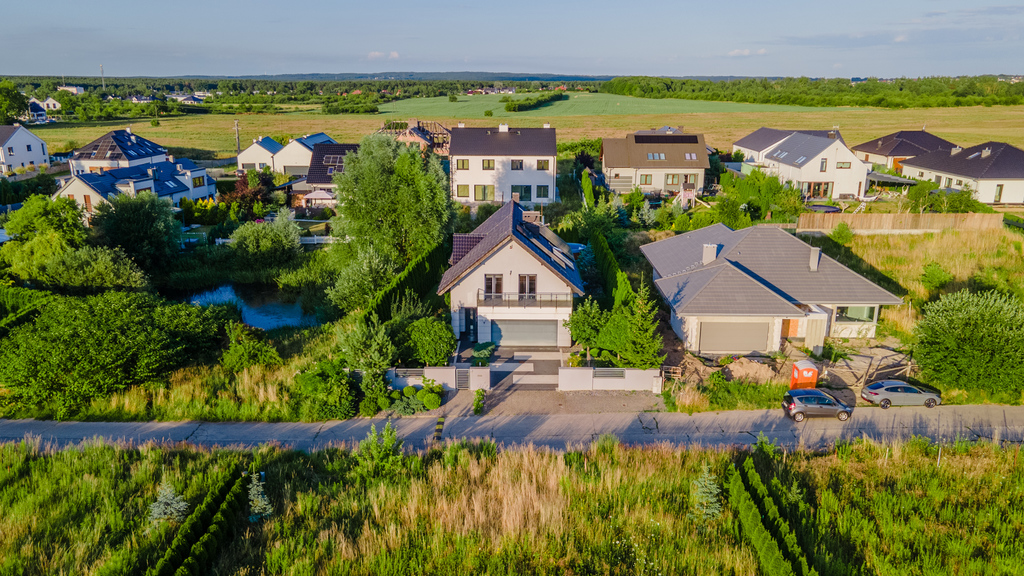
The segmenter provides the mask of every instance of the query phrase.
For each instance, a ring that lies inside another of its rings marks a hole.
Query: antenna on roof
[[[102,90],[106,91],[105,90],[105,79],[103,70],[103,66],[101,63],[100,67],[101,77]]]

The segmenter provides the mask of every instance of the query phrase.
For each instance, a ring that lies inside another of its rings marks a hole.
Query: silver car
[[[886,409],[893,405],[921,405],[931,408],[941,403],[941,398],[938,394],[922,390],[905,382],[897,380],[882,380],[868,385],[862,390],[861,398],[873,404],[879,405],[882,409]]]
[[[842,421],[848,420],[853,410],[844,404],[835,397],[819,389],[795,389],[787,392],[783,395],[782,406],[785,414],[796,422],[801,422],[807,417],[823,416],[828,417],[835,417]]]

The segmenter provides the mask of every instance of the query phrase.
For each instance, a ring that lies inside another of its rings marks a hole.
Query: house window
[[[924,172],[923,171],[919,171],[918,173],[918,177],[921,178],[925,177],[924,176]]]
[[[549,185],[538,185],[536,192],[536,197],[539,201],[539,199],[545,199],[549,198]]]
[[[822,158],[821,160],[820,167],[820,171],[822,172],[826,172],[827,170],[827,158]]]
[[[264,163],[259,163],[258,167],[259,167],[260,170],[262,170],[268,165]]]
[[[485,295],[500,295],[503,291],[502,280],[503,282],[503,276],[499,274],[488,274],[484,276],[485,284],[484,290]]]
[[[532,187],[529,185],[511,185],[511,192],[514,194],[519,194],[520,201],[531,201],[531,195]]]
[[[697,154],[695,153],[685,153],[685,159],[688,160],[697,160]]]
[[[875,322],[877,306],[839,306],[836,310],[836,323],[850,323],[852,322],[865,323]]]
[[[686,174],[684,177],[684,183],[689,184],[696,184],[697,175],[695,174]]]
[[[519,170],[519,171],[523,170],[523,160],[511,160],[511,170]]]
[[[456,162],[458,171],[459,170],[468,170],[469,168],[469,159],[458,159]]]
[[[667,174],[666,177],[666,185],[679,185],[679,174]]]
[[[536,293],[537,275],[519,275],[519,290],[520,300],[527,299],[535,299],[537,292]]]
[[[640,185],[651,185],[652,183],[652,175],[650,174],[643,174],[641,175],[640,176]]]
[[[664,153],[648,153],[647,155],[647,159],[650,160],[665,160],[665,156]]]
[[[82,199],[84,199],[85,209],[87,213],[92,213],[92,211],[91,196],[87,195]]]
[[[495,161],[492,159],[483,159],[482,162],[482,170],[495,170]]]
[[[198,188],[204,186],[204,177],[202,176],[196,176],[198,177],[193,177],[192,182],[193,188]]]
[[[849,162],[837,162],[836,165],[836,169],[850,169],[851,167],[851,163]]]
[[[952,185],[952,179],[951,177],[947,177],[945,183],[946,181],[945,186],[947,187],[951,187]]]
[[[255,164],[253,163],[243,163],[241,167],[242,167],[242,170],[246,171],[255,169]]]
[[[27,152],[31,152],[32,150],[32,146],[30,145],[26,145]]]
[[[551,161],[544,159],[546,160],[538,160],[537,163],[537,170],[544,171],[550,170],[549,169],[549,162]]]
[[[476,185],[474,191],[474,199],[477,201],[494,201],[494,185]]]
[[[14,155],[14,148],[12,147],[8,147],[7,150],[9,155]]]
[[[963,183],[964,182],[960,179],[958,179],[957,178],[956,183],[957,186],[961,186]]]
[[[333,175],[335,170],[333,166],[329,166],[331,167],[328,167],[327,172],[328,175]]]
[[[464,198],[469,198],[469,185],[457,185],[457,197]]]
[[[993,202],[996,203],[1000,203],[1003,191],[1003,186],[1004,185],[1000,184],[995,186],[995,194]]]

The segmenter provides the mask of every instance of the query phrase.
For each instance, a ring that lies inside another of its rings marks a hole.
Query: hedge
[[[621,269],[604,236],[596,234],[590,241],[594,252],[596,264],[603,280],[606,292],[614,298],[614,308],[630,303],[635,295],[627,276]]]
[[[512,112],[526,111],[541,107],[545,104],[556,101],[567,99],[566,94],[560,90],[543,94],[530,98],[509,101],[505,105],[505,111]]]
[[[415,259],[384,288],[375,295],[367,309],[361,314],[365,317],[375,313],[382,324],[391,319],[392,305],[405,294],[407,290],[411,290],[420,297],[426,297],[427,293],[436,288],[446,267],[450,250],[447,243],[441,242],[433,248]]]
[[[27,319],[41,309],[44,304],[54,297],[46,292],[16,287],[0,287],[0,337],[4,337],[9,329]]]
[[[795,576],[792,566],[782,553],[776,541],[764,526],[760,512],[744,485],[739,473],[733,470],[732,476],[729,482],[729,498],[730,506],[735,510],[740,521],[741,532],[744,538],[754,550],[763,576]]]
[[[786,519],[782,517],[772,497],[755,468],[753,458],[746,458],[743,467],[744,478],[747,488],[756,494],[761,504],[759,508],[764,518],[767,518],[769,531],[775,539],[777,543],[781,543],[784,553],[792,565],[796,567],[796,571],[799,576],[818,576],[817,571],[808,564],[805,553],[801,548],[795,535]]]

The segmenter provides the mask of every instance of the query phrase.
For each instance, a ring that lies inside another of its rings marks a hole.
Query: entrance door
[[[477,308],[464,308],[464,328],[463,332],[471,343],[477,341]]]

